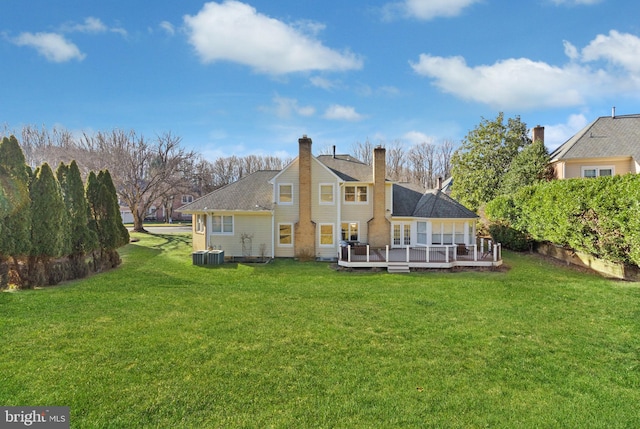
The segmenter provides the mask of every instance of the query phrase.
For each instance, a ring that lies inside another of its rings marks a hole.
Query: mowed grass
[[[608,280],[548,263],[534,256],[504,253],[508,270],[477,272],[431,272],[406,275],[333,271],[329,264],[283,261],[257,266],[230,264],[213,268],[191,266],[189,237],[178,235],[137,235],[141,240],[122,249],[124,263],[119,269],[88,279],[39,290],[0,294],[0,405],[63,405],[71,407],[71,428],[207,428],[230,427],[263,428],[467,428],[488,427],[521,428],[640,428],[640,284]]]

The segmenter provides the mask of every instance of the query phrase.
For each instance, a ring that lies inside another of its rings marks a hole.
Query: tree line
[[[110,170],[121,203],[130,209],[134,219],[134,231],[144,231],[144,218],[152,206],[164,207],[164,213],[171,214],[174,198],[182,194],[187,194],[198,197],[237,180],[242,177],[259,170],[281,169],[292,160],[269,156],[250,155],[243,157],[231,156],[209,161],[193,150],[186,150],[182,145],[182,139],[171,132],[164,132],[151,139],[132,130],[128,131],[117,129],[87,133],[75,134],[63,128],[57,127],[50,129],[26,124],[21,131],[21,144],[27,164],[33,166],[46,162],[53,166],[61,162],[68,163],[72,160],[76,161],[84,178],[89,171]]]
[[[126,131],[120,129],[76,134],[59,127],[49,128],[25,125],[20,132],[22,148],[28,165],[35,166],[46,162],[51,165],[76,161],[83,177],[91,171],[110,170],[121,203],[130,209],[134,222],[134,231],[144,231],[144,218],[152,206],[164,208],[164,213],[171,215],[174,197],[186,194],[199,197],[259,170],[282,170],[292,159],[269,155],[263,156],[253,155],[220,157],[212,161],[204,159],[201,154],[184,148],[180,137],[168,132],[149,138],[132,130]],[[420,183],[426,190],[436,187],[438,177],[447,178],[450,174],[454,142],[446,139],[441,143],[423,142],[407,149],[398,141],[383,145],[387,147],[387,177],[393,181]],[[374,145],[367,140],[363,143],[357,142],[351,146],[352,155],[366,164],[371,164]],[[331,149],[323,149],[321,153],[329,154]]]
[[[11,136],[0,141],[0,288],[6,288],[10,282],[22,288],[56,284],[60,281],[84,277],[90,273],[117,266],[121,261],[116,249],[129,242],[129,233],[122,223],[115,189],[109,170],[103,170],[96,174],[90,171],[84,184],[77,162],[60,163],[54,173],[47,161],[34,169],[29,166],[17,139]]]

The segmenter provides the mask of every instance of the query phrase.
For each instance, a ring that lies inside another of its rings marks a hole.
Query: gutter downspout
[[[272,259],[275,259],[275,211],[273,208],[271,211],[271,251]]]

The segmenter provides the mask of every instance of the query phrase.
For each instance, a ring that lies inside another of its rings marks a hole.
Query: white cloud
[[[573,114],[567,119],[566,123],[545,126],[545,145],[551,152],[574,135],[588,124],[587,118],[582,114]]]
[[[422,54],[418,63],[412,65],[415,72],[434,79],[434,84],[445,92],[450,93],[464,99],[483,103],[500,108],[524,108],[570,106],[584,103],[582,88],[588,88],[590,84],[596,84],[599,78],[582,68],[575,66],[561,68],[523,58],[504,60],[489,66],[468,67],[463,57],[438,57]]]
[[[186,15],[184,19],[189,35],[189,41],[202,61],[208,63],[219,61],[231,61],[249,66],[259,72],[277,75],[295,72],[317,70],[340,70],[361,69],[362,60],[350,52],[341,53],[326,47],[307,33],[319,31],[318,24],[306,25],[307,32],[299,31],[300,24],[291,25],[259,13],[255,8],[237,1],[227,1],[221,4],[213,2],[206,3],[200,12],[194,16]]]
[[[578,50],[574,45],[569,42],[565,40],[563,42],[565,55],[571,60],[575,60],[579,59],[579,54]]]
[[[468,66],[463,56],[444,57],[421,54],[417,63],[410,63],[415,72],[432,80],[433,85],[448,93],[460,98],[490,105],[499,108],[542,108],[576,106],[584,104],[588,98],[595,98],[605,95],[618,95],[640,90],[640,38],[634,35],[612,31],[607,35],[599,35],[581,51],[569,42],[564,41],[564,51],[570,61],[566,64],[558,66],[525,58],[500,60],[490,65]]]
[[[170,22],[166,21],[162,21],[159,25],[161,29],[165,31],[168,35],[173,36],[175,33],[175,27]]]
[[[391,19],[398,15],[415,18],[423,20],[430,20],[439,17],[451,17],[459,15],[464,9],[481,0],[405,0],[397,3],[390,3],[384,6],[383,11],[386,18]]]
[[[275,96],[273,99],[274,107],[263,108],[262,110],[274,112],[279,118],[288,118],[295,114],[299,116],[311,116],[315,114],[315,108],[312,106],[300,106],[297,99]]]
[[[403,140],[407,141],[411,145],[417,145],[423,143],[433,143],[434,138],[424,133],[417,131],[409,131],[402,136]]]
[[[108,27],[99,19],[94,17],[86,17],[83,24],[72,23],[66,24],[62,26],[62,31],[67,32],[99,33],[106,32]]]
[[[83,23],[70,23],[64,24],[61,28],[61,32],[71,33],[78,32],[92,34],[96,34],[108,32],[112,32],[120,34],[123,36],[127,36],[127,31],[120,27],[115,27],[111,28],[104,24],[99,18],[91,17],[86,17]]]
[[[356,112],[354,107],[349,106],[337,105],[332,105],[328,107],[323,116],[327,119],[336,120],[354,121],[358,121],[364,118],[364,116]]]
[[[634,35],[626,33],[620,33],[612,29],[608,35],[599,35],[582,50],[582,61],[589,62],[601,60],[605,60],[614,65],[619,66],[633,73],[640,73],[640,38]]]
[[[313,86],[321,88],[327,90],[332,90],[338,88],[340,85],[340,83],[319,76],[315,76],[310,78],[310,81]]]
[[[69,61],[75,59],[81,61],[86,57],[75,44],[67,40],[61,35],[54,33],[22,33],[12,41],[17,45],[33,47],[41,55],[50,61],[59,63]]]

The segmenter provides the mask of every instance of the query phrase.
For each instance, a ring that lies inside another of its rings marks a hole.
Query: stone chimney
[[[299,156],[298,160],[299,174],[298,193],[299,221],[295,224],[294,235],[294,252],[296,257],[311,257],[315,258],[315,238],[316,226],[312,219],[312,215],[311,211],[312,203],[311,197],[312,191],[312,153],[311,148],[312,144],[312,140],[305,135],[299,139]]]
[[[538,125],[532,129],[532,141],[534,142],[539,140],[543,142],[544,144],[544,127],[539,125]]]
[[[390,244],[390,223],[386,216],[386,189],[385,185],[386,173],[386,151],[384,147],[379,146],[374,149],[373,164],[373,190],[372,194],[373,200],[373,217],[368,223],[368,242],[373,247],[381,247]]]

